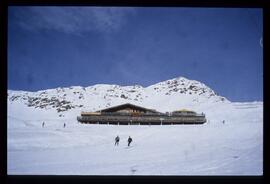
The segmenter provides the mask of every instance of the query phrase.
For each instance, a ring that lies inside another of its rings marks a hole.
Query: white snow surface
[[[45,90],[36,92],[16,91],[8,90],[8,140],[8,174],[25,175],[29,174],[34,175],[182,175],[263,175],[263,102],[247,102],[243,103],[231,102],[225,98],[217,95],[212,89],[199,82],[180,77],[144,88],[138,85],[134,86],[124,86],[100,84],[84,88],[79,86]],[[125,103],[131,103],[164,112],[187,108],[199,113],[204,112],[208,123],[201,125],[166,125],[161,126],[117,125],[89,125],[77,123],[76,117],[83,111],[93,111]],[[57,107],[62,109],[65,105],[52,101],[52,99],[64,100],[74,107],[58,112]],[[120,138],[120,146],[114,146],[114,139],[118,134]],[[131,147],[127,147],[127,139],[130,135],[133,139]],[[30,98],[37,98],[32,103]],[[42,129],[42,122],[46,123]],[[62,127],[65,122],[67,127]],[[225,124],[221,123],[225,119]]]

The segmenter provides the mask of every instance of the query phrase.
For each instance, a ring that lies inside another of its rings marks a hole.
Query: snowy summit
[[[224,97],[219,96],[211,89],[204,84],[194,80],[189,80],[183,77],[179,77],[152,85],[145,88],[139,85],[129,86],[125,86],[101,84],[87,87],[74,86],[67,88],[61,88],[51,89],[34,92],[8,90],[8,102],[10,107],[22,106],[27,109],[36,110],[40,110],[40,112],[48,113],[49,111],[57,117],[71,117],[71,114],[80,112],[81,111],[94,111],[105,108],[126,103],[130,103],[151,108],[156,109],[162,112],[176,110],[180,108],[191,108],[197,110],[204,110],[196,108],[199,106],[210,103],[229,103],[229,101]]]

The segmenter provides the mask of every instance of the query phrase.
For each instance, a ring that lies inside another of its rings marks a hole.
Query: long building
[[[93,124],[101,124],[136,125],[162,125],[183,124],[202,124],[206,122],[205,114],[197,114],[195,111],[185,110],[186,109],[166,113],[162,113],[157,111],[153,109],[149,109],[135,105],[127,103],[128,104],[124,104],[104,109],[99,111],[93,112],[81,112],[81,116],[78,116],[77,119],[80,123]]]

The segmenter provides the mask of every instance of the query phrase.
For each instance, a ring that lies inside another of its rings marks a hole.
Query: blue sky
[[[263,49],[260,43],[263,34],[262,9],[230,8],[180,8],[116,7],[62,7],[9,7],[8,26],[8,89],[34,91],[51,88],[74,86],[88,86],[101,83],[106,84],[131,85],[138,84],[146,87],[155,83],[176,77],[183,76],[189,79],[201,81],[218,93],[232,101],[246,101],[263,100]]]

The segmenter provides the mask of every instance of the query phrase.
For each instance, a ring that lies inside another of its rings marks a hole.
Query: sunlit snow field
[[[253,103],[233,103],[231,109],[223,108],[209,108],[205,110],[208,123],[201,125],[182,125],[144,126],[132,125],[128,126],[108,125],[90,125],[80,124],[76,121],[76,117],[62,120],[46,118],[36,112],[30,120],[31,113],[20,112],[10,105],[8,109],[8,174],[55,175],[263,175],[263,106],[261,102]],[[114,139],[116,135],[120,136],[120,146],[114,146]],[[130,135],[133,139],[131,147],[127,148],[127,139]],[[42,120],[45,120],[46,126],[42,128]],[[68,126],[63,128],[64,121]],[[222,125],[222,119],[227,120]],[[25,113],[24,117],[19,113]]]

